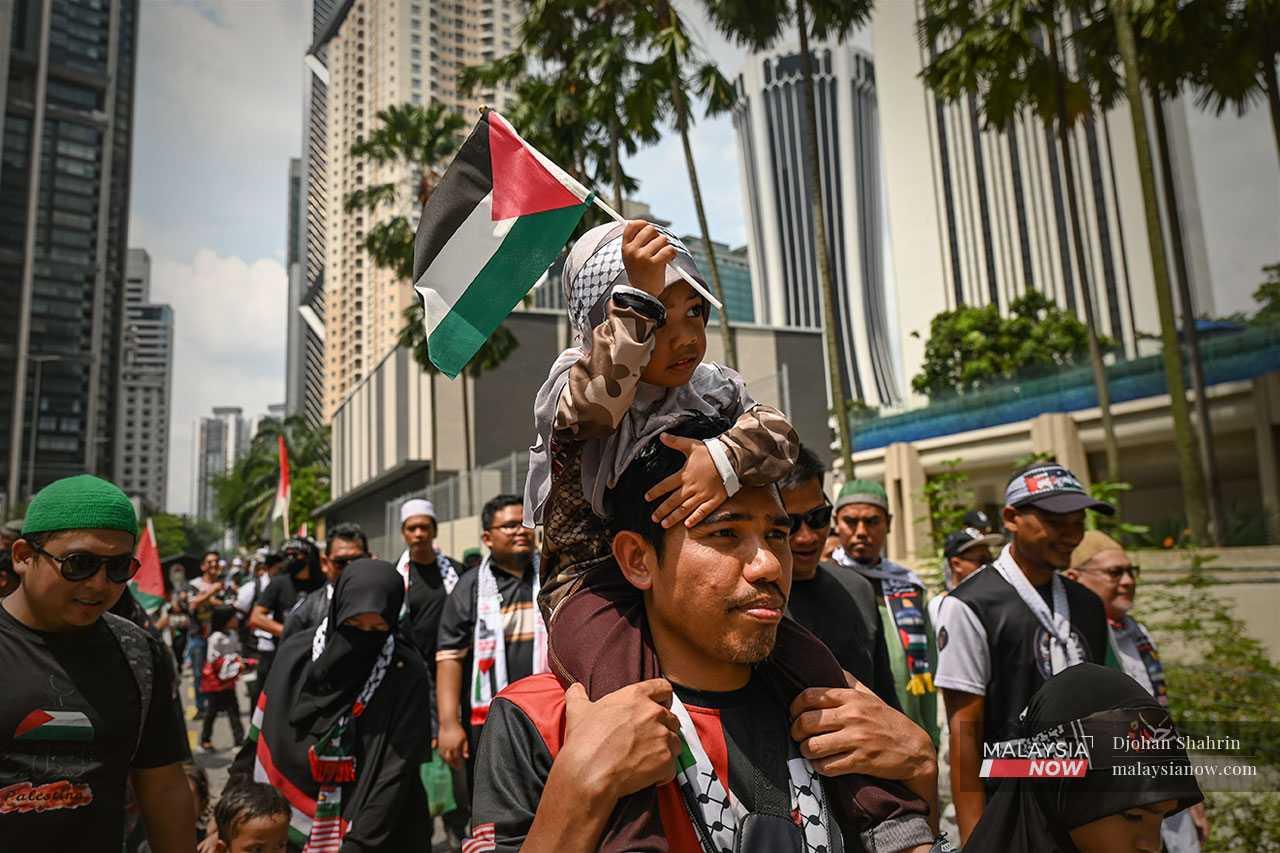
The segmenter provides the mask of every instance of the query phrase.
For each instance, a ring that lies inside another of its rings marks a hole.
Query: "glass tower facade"
[[[124,291],[138,0],[16,0],[7,28],[3,58],[4,108],[0,155],[0,304],[13,321],[0,343],[0,449],[0,487],[16,502],[54,479],[86,471],[112,477]]]

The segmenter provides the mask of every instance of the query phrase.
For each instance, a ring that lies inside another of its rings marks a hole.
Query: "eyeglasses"
[[[500,525],[493,525],[487,529],[491,531],[496,530],[500,530],[508,535],[512,535],[524,526],[522,520],[513,520]]]
[[[1136,582],[1139,578],[1140,574],[1140,567],[1136,565],[1123,566],[1106,569],[1085,569],[1086,572],[1101,574],[1110,578],[1112,582],[1117,583],[1123,578],[1125,574],[1130,574]]]
[[[367,552],[353,555],[341,557],[330,558],[330,561],[338,571],[343,571],[352,562],[358,560],[368,558]]]
[[[816,507],[803,514],[789,514],[791,525],[790,533],[793,535],[799,531],[802,525],[806,525],[812,530],[817,531],[830,525],[833,509],[831,503],[825,503],[824,505]]]
[[[32,543],[33,550],[57,564],[63,578],[72,582],[86,581],[96,575],[99,570],[105,567],[108,580],[113,583],[124,584],[136,574],[140,568],[140,561],[132,555],[123,555],[105,556],[89,553],[74,553],[59,557]]]

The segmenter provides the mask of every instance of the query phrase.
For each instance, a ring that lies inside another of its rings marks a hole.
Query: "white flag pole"
[[[503,122],[537,160],[563,183],[581,198],[592,197],[594,204],[616,222],[623,223],[629,221],[604,201],[599,194],[594,194],[579,182],[521,137],[514,127],[495,111],[489,110]],[[718,310],[723,310],[722,303],[701,284],[681,268],[668,264],[669,268],[675,271]]]

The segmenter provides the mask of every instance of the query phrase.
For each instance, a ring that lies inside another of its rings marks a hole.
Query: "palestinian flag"
[[[431,361],[444,373],[454,379],[558,255],[594,198],[592,193],[524,141],[499,113],[487,110],[461,148],[423,210],[415,241],[414,287],[424,300],[426,331]]]
[[[54,711],[37,709],[31,712],[19,723],[13,734],[14,741],[68,741],[85,742],[94,740],[94,730],[90,720],[84,713],[77,711]]]
[[[162,568],[152,521],[148,519],[142,531],[135,554],[142,565],[130,583],[130,589],[135,598],[147,613],[154,614],[165,601],[165,595]]]

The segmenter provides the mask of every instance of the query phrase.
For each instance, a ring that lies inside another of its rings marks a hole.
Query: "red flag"
[[[273,521],[279,518],[283,519],[285,532],[289,529],[288,515],[291,492],[290,475],[286,443],[283,435],[278,435],[279,464],[279,475],[278,486],[272,516]]]
[[[151,520],[149,518],[142,530],[135,554],[142,566],[131,582],[130,587],[133,594],[145,610],[152,612],[164,602],[165,598],[162,567]]]

